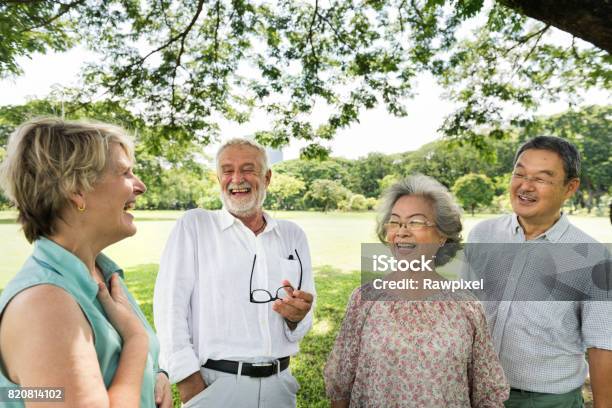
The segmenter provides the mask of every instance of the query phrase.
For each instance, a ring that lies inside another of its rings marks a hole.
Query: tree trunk
[[[604,0],[497,0],[502,4],[523,14],[553,26],[591,43],[597,47],[612,54],[612,1]]]

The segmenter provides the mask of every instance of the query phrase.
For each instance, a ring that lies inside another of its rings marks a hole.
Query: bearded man
[[[298,343],[312,326],[312,307],[315,293],[308,242],[302,229],[292,222],[274,219],[262,209],[271,177],[265,150],[256,142],[239,138],[229,140],[220,147],[216,155],[217,174],[224,208],[215,212],[198,209],[187,211],[174,227],[162,256],[154,294],[154,318],[160,341],[160,366],[167,368],[171,382],[177,384],[184,407],[288,407],[296,405],[296,396],[299,386],[289,369],[290,357],[299,351]]]

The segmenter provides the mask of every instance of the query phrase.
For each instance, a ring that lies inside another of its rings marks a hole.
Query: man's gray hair
[[[259,153],[259,159],[260,165],[264,174],[268,171],[269,167],[268,159],[266,151],[264,147],[260,144],[254,140],[246,138],[231,138],[223,143],[218,150],[216,156],[216,163],[217,171],[219,171],[219,158],[222,152],[227,148],[233,146],[248,146],[256,149]]]
[[[394,205],[402,196],[420,196],[429,201],[433,207],[435,220],[433,220],[438,230],[447,238],[446,242],[436,255],[435,264],[439,266],[443,265],[452,259],[460,247],[462,226],[461,219],[461,209],[447,189],[433,178],[420,174],[416,174],[407,177],[395,183],[384,192],[377,210],[378,214],[376,232],[379,239],[382,243],[386,243],[386,234],[384,224],[388,222]]]

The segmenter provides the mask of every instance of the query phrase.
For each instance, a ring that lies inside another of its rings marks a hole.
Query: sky
[[[332,149],[332,155],[353,159],[364,156],[371,152],[378,152],[389,154],[414,150],[425,144],[441,137],[438,129],[442,124],[444,118],[457,108],[453,103],[443,98],[443,90],[431,76],[423,74],[416,77],[415,97],[407,102],[408,117],[398,118],[386,112],[384,106],[362,112],[359,122],[346,129],[340,130],[332,141],[321,144]],[[15,78],[0,80],[0,105],[16,105],[24,103],[30,98],[42,98],[64,86],[76,86],[81,65],[85,62],[97,59],[97,55],[79,47],[63,53],[36,54],[29,58],[20,58],[19,63],[23,69],[23,74]],[[221,141],[227,138],[252,134],[256,129],[268,128],[269,119],[262,113],[255,112],[250,122],[243,125],[228,123],[221,123]],[[283,149],[284,159],[291,159],[299,157],[299,150],[307,144],[300,141],[294,141]],[[544,114],[552,114],[567,110],[567,105],[561,103],[543,105],[537,113]],[[606,93],[594,91],[587,94],[586,100],[592,103],[606,103]],[[218,144],[212,144],[204,150],[213,157]]]

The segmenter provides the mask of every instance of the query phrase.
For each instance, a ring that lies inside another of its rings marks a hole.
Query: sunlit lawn
[[[330,265],[343,271],[356,270],[360,268],[360,243],[375,242],[374,226],[375,218],[374,213],[336,213],[304,212],[277,212],[274,216],[295,221],[305,230],[309,240],[313,265]],[[145,212],[136,211],[138,231],[135,236],[124,240],[103,251],[124,268],[151,263],[157,264],[166,241],[175,222],[182,212],[167,211]],[[23,236],[18,225],[12,222],[15,217],[14,213],[0,213],[0,282],[0,287],[4,286],[17,271],[31,252],[31,248]]]
[[[375,213],[272,212],[274,216],[294,221],[304,229],[309,240],[313,265],[318,266],[328,265],[341,271],[346,272],[360,269],[360,243],[377,242],[374,231],[375,225]],[[183,212],[177,211],[135,211],[138,228],[137,234],[108,248],[105,252],[124,268],[146,264],[157,264],[168,236],[176,220]],[[23,236],[18,225],[14,223],[15,212],[0,212],[0,289],[15,275],[32,249]],[[612,243],[612,229],[606,217],[571,217],[572,222],[600,241],[600,242]],[[484,219],[492,217],[492,215],[478,215],[474,217],[466,216],[464,220],[464,237],[474,225]]]
[[[301,386],[298,396],[298,407],[329,407],[324,395],[322,370],[342,320],[347,300],[352,290],[360,284],[359,270],[360,266],[360,243],[376,242],[374,231],[375,213],[275,212],[274,216],[295,221],[304,229],[308,237],[311,250],[318,296],[314,327],[300,345],[302,351],[292,361],[291,367]],[[160,255],[166,240],[175,221],[183,212],[163,211],[140,211],[135,213],[138,226],[138,234],[115,245],[104,251],[125,268],[128,286],[140,303],[148,319],[152,322],[152,302],[153,288]],[[15,274],[31,251],[30,245],[26,242],[14,221],[15,213],[0,212],[0,289]],[[601,242],[612,243],[612,229],[606,217],[572,217],[571,221]],[[476,223],[493,215],[478,215],[474,217],[466,216],[464,222],[465,236]],[[175,399],[175,406],[180,406]]]

